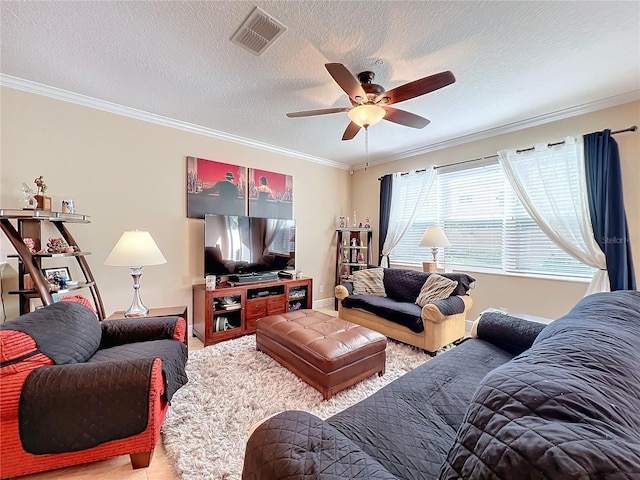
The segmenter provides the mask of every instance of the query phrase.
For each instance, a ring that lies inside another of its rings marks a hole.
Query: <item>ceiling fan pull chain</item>
[[[368,126],[365,126],[365,166],[364,171],[366,172],[368,168],[369,162],[368,140]]]

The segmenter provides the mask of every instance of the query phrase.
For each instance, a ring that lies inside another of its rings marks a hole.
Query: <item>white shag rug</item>
[[[162,428],[163,442],[169,459],[182,480],[200,480],[211,479],[240,480],[248,431],[255,423],[274,413],[289,409],[305,410],[325,419],[374,393],[380,388],[430,359],[429,355],[418,349],[391,341],[387,345],[386,373],[381,377],[376,375],[336,394],[329,401],[323,401],[322,394],[265,354],[255,350],[255,335],[250,335],[190,352],[187,367],[189,382],[174,395]]]

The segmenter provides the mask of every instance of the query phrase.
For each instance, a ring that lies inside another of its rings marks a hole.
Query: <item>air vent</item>
[[[257,7],[256,7],[249,16],[232,37],[231,41],[239,45],[257,55],[261,55],[267,49],[286,31],[286,27]]]

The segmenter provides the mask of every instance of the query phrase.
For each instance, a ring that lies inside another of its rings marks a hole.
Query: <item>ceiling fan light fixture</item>
[[[351,109],[348,113],[350,120],[361,127],[367,127],[375,124],[382,120],[386,113],[386,111],[381,106],[368,104],[366,105],[360,105]]]

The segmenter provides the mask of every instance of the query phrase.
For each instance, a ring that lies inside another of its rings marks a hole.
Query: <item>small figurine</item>
[[[358,254],[357,260],[360,264],[364,263],[364,256],[361,250]]]
[[[23,241],[26,246],[30,251],[32,254],[36,253],[35,242],[32,238],[27,237],[23,239]]]
[[[371,228],[371,225],[370,216],[366,216],[365,219],[364,228]]]
[[[49,238],[49,242],[47,244],[47,253],[72,253],[74,250],[74,248],[68,245],[66,241],[62,238]]]
[[[37,204],[37,208],[43,210],[51,210],[51,197],[44,195],[47,189],[47,185],[44,183],[43,176],[38,176],[34,181],[37,187],[37,191],[35,197]]]
[[[40,176],[34,180],[35,185],[36,183],[37,189],[38,189],[36,194],[39,195],[44,195],[47,189],[47,185],[44,183],[43,176]]]

